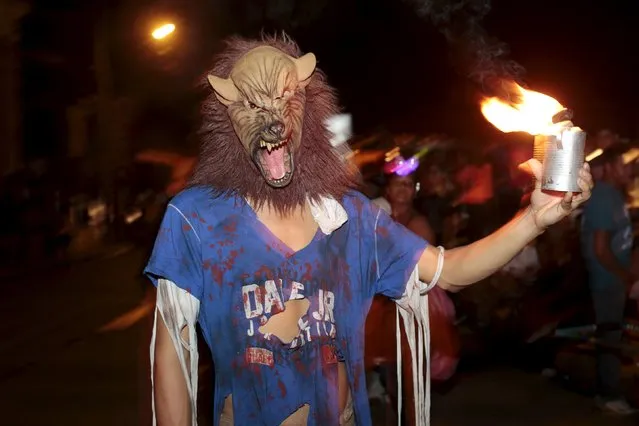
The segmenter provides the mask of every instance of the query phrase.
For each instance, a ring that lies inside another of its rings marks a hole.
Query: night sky
[[[442,36],[429,21],[419,17],[410,3],[400,0],[243,0],[141,1],[127,0],[99,2],[36,0],[31,14],[24,20],[22,38],[24,131],[28,156],[53,155],[66,137],[65,108],[79,98],[91,95],[95,89],[92,64],[93,26],[104,5],[109,12],[110,44],[114,79],[119,93],[140,99],[144,107],[137,122],[137,128],[155,127],[155,132],[170,132],[179,144],[194,126],[199,94],[195,82],[206,69],[223,38],[230,34],[255,35],[261,30],[284,29],[298,41],[304,51],[313,51],[339,93],[344,109],[353,114],[356,132],[361,135],[376,129],[427,134],[443,132],[471,143],[483,143],[501,136],[480,116],[478,104],[482,89],[451,62],[451,50]],[[526,69],[525,81],[531,89],[550,94],[576,111],[575,122],[591,132],[607,127],[629,137],[637,136],[637,81],[639,33],[633,21],[632,2],[620,0],[597,1],[493,0],[491,10],[482,25],[489,34],[510,45],[511,57]],[[149,39],[148,32],[159,19],[171,19],[179,26],[170,47],[161,49]]]

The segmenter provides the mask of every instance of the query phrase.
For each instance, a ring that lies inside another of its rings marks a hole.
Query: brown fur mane
[[[324,124],[325,120],[338,112],[335,90],[328,85],[324,72],[317,69],[306,89],[306,100],[301,141],[298,151],[294,154],[295,168],[292,182],[284,188],[273,188],[267,183],[235,134],[226,107],[217,100],[212,89],[202,105],[202,126],[201,130],[202,144],[198,161],[190,185],[208,185],[216,197],[240,196],[250,199],[258,208],[268,204],[284,215],[309,200],[316,201],[321,197],[332,197],[340,201],[346,192],[358,185],[358,174],[339,157],[329,142],[330,135]],[[227,78],[238,59],[250,50],[261,45],[270,45],[294,57],[302,56],[296,43],[285,35],[281,38],[266,36],[259,40],[250,40],[235,38],[228,39],[226,49],[218,56],[214,66],[208,73]]]

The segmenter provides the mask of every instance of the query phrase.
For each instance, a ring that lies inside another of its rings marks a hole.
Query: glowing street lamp
[[[175,25],[171,23],[167,23],[167,24],[162,25],[153,30],[151,34],[154,39],[159,40],[164,39],[175,31]]]

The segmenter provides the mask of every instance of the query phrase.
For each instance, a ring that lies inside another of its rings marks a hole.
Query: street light
[[[151,34],[154,39],[159,40],[164,39],[175,31],[175,25],[171,23],[167,23],[167,24],[162,25],[153,30]]]

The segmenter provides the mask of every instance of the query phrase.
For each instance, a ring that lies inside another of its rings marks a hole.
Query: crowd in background
[[[530,369],[564,377],[588,373],[572,371],[557,361],[562,352],[573,350],[582,341],[557,339],[557,330],[597,324],[595,354],[598,374],[591,382],[581,377],[575,379],[582,392],[597,393],[599,403],[607,410],[620,414],[632,413],[632,409],[624,400],[620,365],[625,362],[636,363],[636,359],[618,353],[624,335],[630,339],[638,337],[628,331],[628,322],[639,320],[632,292],[639,293],[639,278],[630,259],[634,244],[634,189],[637,178],[635,149],[610,132],[603,131],[590,141],[590,149],[599,151],[591,157],[593,174],[601,193],[584,209],[551,228],[527,246],[502,270],[460,293],[448,295],[455,303],[455,328],[447,330],[448,338],[433,339],[433,354],[443,351],[453,356],[460,356],[452,340],[461,337],[462,360],[508,359]],[[527,196],[532,189],[533,180],[516,159],[525,160],[527,156],[509,155],[502,156],[470,155],[466,152],[440,150],[427,155],[415,172],[403,175],[387,174],[381,179],[371,178],[367,193],[380,207],[388,211],[394,219],[436,244],[449,249],[478,240],[497,229],[527,204]],[[595,282],[602,264],[601,255],[595,256],[591,236],[593,229],[605,231],[613,253],[609,257],[624,259],[622,272],[608,273],[601,283]],[[384,316],[379,308],[371,310],[369,321],[377,331],[382,329],[373,316]],[[619,275],[623,278],[618,292],[610,292]],[[366,334],[373,347],[377,332]],[[615,354],[602,348],[616,346]]]

